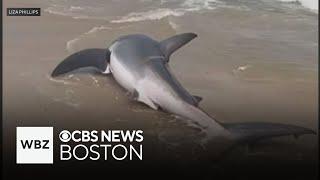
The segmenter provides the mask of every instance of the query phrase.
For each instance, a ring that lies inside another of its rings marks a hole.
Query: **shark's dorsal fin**
[[[176,35],[160,42],[160,47],[165,56],[165,57],[167,60],[168,61],[171,54],[178,49],[196,37],[198,36],[194,33],[184,33],[182,34]]]

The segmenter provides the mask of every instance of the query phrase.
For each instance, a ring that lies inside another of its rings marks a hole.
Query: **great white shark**
[[[207,139],[222,137],[235,140],[237,142],[251,142],[266,138],[278,136],[292,135],[297,136],[305,134],[315,134],[315,131],[302,127],[277,123],[249,122],[228,124],[220,122],[209,115],[198,106],[202,98],[198,96],[191,95],[179,82],[175,77],[172,72],[169,65],[170,55],[178,49],[198,36],[193,33],[183,33],[161,41],[160,42],[145,35],[139,34],[128,35],[120,37],[113,42],[107,49],[86,49],[75,53],[66,58],[56,67],[52,73],[52,78],[84,67],[94,67],[102,73],[111,74],[120,85],[128,91],[132,99],[144,103],[154,110],[162,110],[184,118],[190,120],[206,134]]]

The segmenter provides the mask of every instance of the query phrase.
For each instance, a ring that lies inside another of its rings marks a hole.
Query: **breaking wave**
[[[314,12],[318,12],[318,4],[319,0],[280,0],[278,1],[285,2],[297,2],[299,3],[304,7],[314,11]]]
[[[99,10],[101,10],[101,8],[89,7],[74,6],[70,6],[58,5],[54,4],[49,7],[45,9],[44,8],[44,12],[48,12],[47,13],[56,15],[72,17],[74,19],[91,19],[104,20],[108,20],[108,19],[104,17],[88,15],[88,13],[91,14]]]
[[[113,20],[110,22],[115,23],[134,22],[142,21],[147,20],[158,20],[168,16],[181,16],[185,14],[185,12],[177,10],[174,10],[165,8],[163,9],[159,9],[147,11],[145,12],[131,13],[117,20]]]
[[[215,5],[222,2],[220,2],[216,0],[205,0],[201,1],[193,0],[187,0],[182,3],[180,7],[172,9],[170,8],[162,8],[140,12],[133,12],[120,18],[120,19],[115,20],[111,20],[111,23],[135,22],[149,20],[157,20],[170,16],[176,16],[174,17],[182,16],[186,13],[189,12],[193,12],[203,10],[211,10],[215,9]],[[163,1],[160,3],[164,4],[168,1]]]

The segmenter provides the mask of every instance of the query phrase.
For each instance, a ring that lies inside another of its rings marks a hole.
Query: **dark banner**
[[[7,8],[7,16],[40,16],[41,14],[41,9],[39,8]]]

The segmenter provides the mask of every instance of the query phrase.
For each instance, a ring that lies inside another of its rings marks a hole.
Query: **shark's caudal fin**
[[[197,37],[198,36],[194,33],[185,33],[177,35],[176,35],[160,42],[160,45],[161,49],[165,56],[168,61],[170,56],[174,51],[175,51],[181,47],[186,44],[193,39]]]
[[[292,135],[295,137],[306,134],[316,134],[316,132],[310,129],[293,125],[282,124],[278,123],[253,122],[249,122],[247,123],[239,123],[223,124],[224,127],[233,135],[237,142],[238,143],[249,143],[247,144],[253,143],[260,140],[274,137],[287,136]]]
[[[101,72],[105,72],[108,71],[108,64],[110,56],[110,51],[107,49],[87,49],[80,51],[71,55],[62,61],[54,70],[51,75],[53,77],[64,74],[77,69],[79,68],[88,67],[94,67],[101,71]]]
[[[276,137],[293,135],[295,137],[306,134],[316,134],[316,132],[310,129],[298,126],[277,123],[255,122],[233,123],[224,123],[220,122],[213,118],[208,114],[204,112],[201,108],[185,103],[183,107],[183,113],[185,117],[190,119],[195,124],[202,128],[206,132],[207,136],[204,140],[206,142],[212,138],[219,137],[219,136],[234,140],[233,144],[237,144],[246,143],[250,144],[263,139],[271,138]]]

